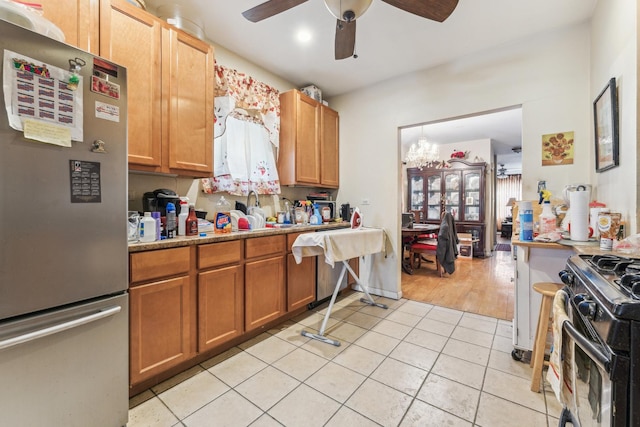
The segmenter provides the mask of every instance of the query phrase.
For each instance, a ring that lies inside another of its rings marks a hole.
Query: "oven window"
[[[611,426],[611,383],[606,372],[574,341],[574,358],[573,369],[575,405],[572,412],[578,419],[581,427]],[[573,311],[572,322],[580,334],[599,346],[599,340],[595,339],[583,322],[579,314]]]
[[[577,410],[579,420],[582,427],[593,426],[602,426],[602,408],[601,406],[603,390],[602,383],[602,378],[597,367],[585,353],[577,346],[575,346],[575,391]]]

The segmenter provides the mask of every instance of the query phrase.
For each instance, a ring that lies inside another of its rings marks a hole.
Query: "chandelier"
[[[412,144],[406,156],[405,162],[411,167],[418,167],[420,170],[425,167],[430,167],[439,161],[439,151],[438,146],[434,143],[429,143],[424,135],[418,138],[417,142]]]

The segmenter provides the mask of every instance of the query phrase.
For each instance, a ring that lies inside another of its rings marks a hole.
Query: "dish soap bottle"
[[[217,234],[230,233],[232,230],[232,224],[230,212],[231,210],[231,206],[229,202],[222,195],[216,205],[216,210],[214,224],[214,232]]]

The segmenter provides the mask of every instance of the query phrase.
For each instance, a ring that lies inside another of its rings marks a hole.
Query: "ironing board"
[[[314,334],[303,330],[301,335],[340,347],[340,342],[324,336],[325,329],[342,282],[348,270],[367,297],[359,300],[366,304],[387,309],[387,305],[375,302],[369,293],[367,286],[352,269],[348,262],[352,258],[363,256],[369,257],[367,265],[367,277],[371,276],[372,264],[371,259],[372,255],[381,252],[385,249],[385,237],[383,229],[367,228],[358,229],[343,229],[320,232],[305,233],[298,236],[292,246],[292,253],[297,263],[301,262],[303,257],[320,255],[324,254],[326,263],[334,267],[336,262],[342,262],[342,269],[334,289],[329,305],[318,334]]]

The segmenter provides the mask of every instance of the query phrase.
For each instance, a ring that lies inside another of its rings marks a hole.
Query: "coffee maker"
[[[161,216],[166,216],[166,211],[167,203],[173,203],[177,210],[180,202],[179,196],[172,190],[165,189],[157,189],[151,192],[145,192],[143,196],[143,212],[150,212],[159,211]]]

